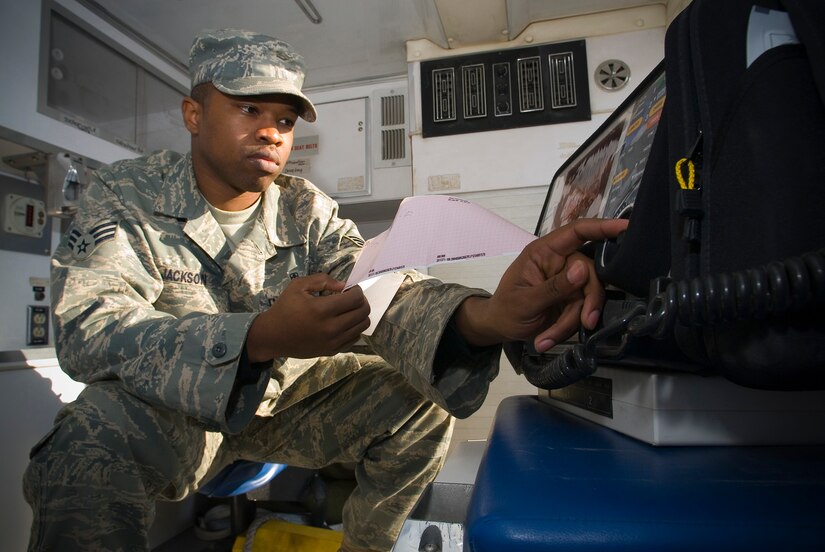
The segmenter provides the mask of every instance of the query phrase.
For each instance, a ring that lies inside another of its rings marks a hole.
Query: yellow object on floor
[[[338,552],[344,534],[331,530],[290,523],[282,520],[268,520],[258,527],[253,536],[252,552],[272,552],[276,551],[303,552]],[[231,552],[244,552],[245,536],[241,535],[235,541]]]

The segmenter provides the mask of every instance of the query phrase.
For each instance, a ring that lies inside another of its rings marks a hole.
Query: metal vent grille
[[[609,91],[614,91],[619,90],[625,86],[630,78],[630,70],[626,63],[619,60],[612,59],[602,62],[597,68],[594,75],[597,83],[602,89]]]
[[[433,120],[437,122],[452,121],[456,119],[456,103],[455,72],[454,68],[434,69],[432,73],[433,91]]]
[[[371,126],[372,162],[374,168],[389,168],[409,165],[411,161],[409,141],[409,117],[407,99],[407,91],[401,87],[375,90],[372,97],[371,106],[371,120],[376,122]]]
[[[487,113],[486,89],[484,65],[480,64],[476,64],[462,67],[463,103],[463,114],[465,119],[485,117]]]
[[[381,126],[402,125],[405,123],[405,99],[404,95],[394,95],[390,96],[384,96],[380,98],[381,108]]]
[[[540,58],[537,56],[517,60],[517,68],[519,91],[519,101],[520,109],[521,113],[539,111],[544,110],[544,101]]]
[[[404,127],[405,123],[405,95],[392,95],[380,97],[381,121],[381,126],[384,127],[381,131],[381,160],[387,160],[404,159],[406,156],[406,131]],[[400,127],[401,128],[385,128],[388,127]]]
[[[552,54],[549,57],[551,97],[551,105],[553,109],[569,108],[577,106],[576,89],[574,75],[574,60],[572,52],[562,52],[564,53]]]
[[[404,159],[406,156],[406,134],[404,128],[395,128],[397,129],[381,130],[381,160],[387,160]]]

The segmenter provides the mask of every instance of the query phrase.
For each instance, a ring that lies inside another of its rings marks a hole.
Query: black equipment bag
[[[671,24],[666,33],[664,70],[668,95],[631,211],[628,231],[616,242],[601,244],[593,251],[599,273],[609,289],[601,329],[591,335],[580,334],[580,342],[560,356],[532,355],[528,344],[509,344],[504,348],[510,360],[533,384],[546,389],[562,387],[591,374],[599,364],[626,363],[684,370],[717,372],[739,384],[759,389],[825,389],[825,98],[825,3],[821,0],[694,0]]]

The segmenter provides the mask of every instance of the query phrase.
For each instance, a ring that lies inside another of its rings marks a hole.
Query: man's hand
[[[344,284],[325,274],[316,274],[293,280],[274,304],[255,318],[248,333],[246,347],[249,360],[254,363],[268,361],[278,357],[307,358],[332,355],[344,350],[358,340],[361,333],[369,327],[369,305],[360,288],[356,286],[343,293]]]
[[[481,346],[516,340],[533,340],[537,352],[544,352],[573,334],[580,324],[592,329],[598,321],[604,298],[603,288],[597,278],[592,261],[576,251],[586,241],[601,240],[615,237],[627,227],[627,220],[603,219],[579,219],[529,244],[505,272],[494,295],[490,298],[472,297],[465,300],[456,312],[455,319],[458,330],[470,344]]]

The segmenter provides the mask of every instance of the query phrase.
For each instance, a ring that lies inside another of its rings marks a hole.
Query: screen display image
[[[608,119],[592,137],[568,159],[553,178],[535,234],[541,236],[580,217],[592,217],[615,218],[621,216],[633,205],[644,170],[666,98],[665,77],[661,63]]]

